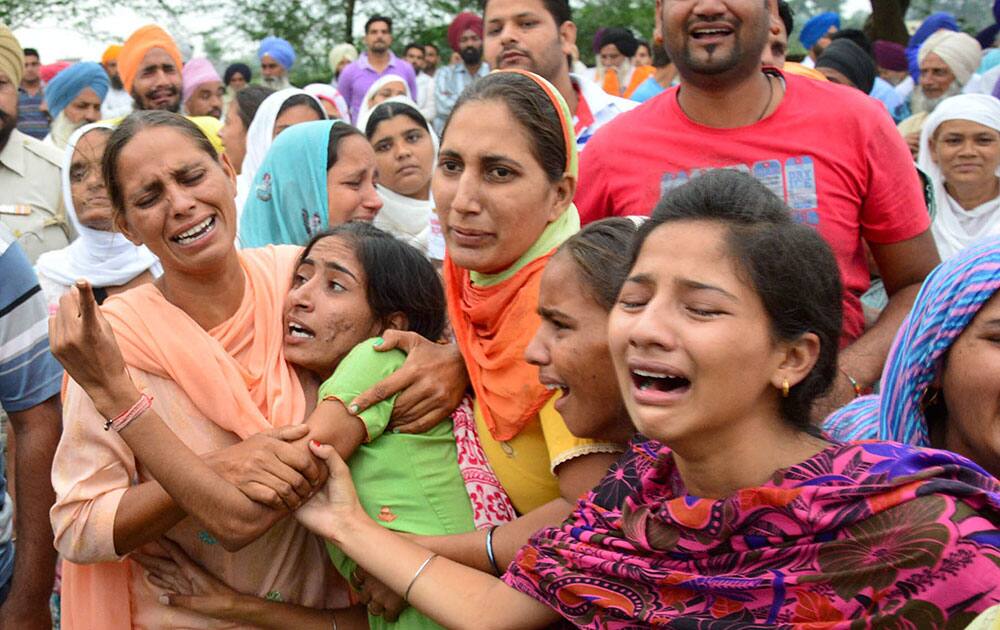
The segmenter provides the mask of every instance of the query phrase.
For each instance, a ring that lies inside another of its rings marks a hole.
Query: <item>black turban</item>
[[[630,58],[635,55],[639,47],[639,43],[635,36],[629,29],[617,27],[612,27],[605,30],[602,35],[600,42],[601,48],[609,44],[614,44],[620,53],[625,56]]]
[[[834,41],[825,49],[816,62],[816,69],[826,67],[838,71],[847,77],[855,86],[866,94],[871,93],[877,73],[875,62],[859,45],[848,39],[839,39]]]

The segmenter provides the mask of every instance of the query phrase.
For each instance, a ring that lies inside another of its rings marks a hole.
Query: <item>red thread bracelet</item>
[[[114,418],[106,420],[104,428],[106,431],[113,428],[116,432],[120,432],[133,421],[151,408],[154,398],[142,392],[139,399],[129,408]]]

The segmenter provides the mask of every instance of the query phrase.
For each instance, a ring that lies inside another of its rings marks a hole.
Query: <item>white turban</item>
[[[922,64],[927,55],[933,53],[940,57],[949,67],[960,85],[964,86],[969,80],[979,65],[982,55],[982,49],[976,39],[964,33],[945,30],[940,30],[929,37],[920,47],[918,53],[918,63]]]

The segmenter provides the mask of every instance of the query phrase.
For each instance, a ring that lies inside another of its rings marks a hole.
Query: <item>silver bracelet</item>
[[[436,553],[432,553],[419,567],[412,578],[403,596],[405,602],[409,603],[409,595],[415,583],[422,573],[433,559],[439,555]]]
[[[337,621],[335,612],[331,613],[332,629],[333,630],[338,630],[338,623]]]

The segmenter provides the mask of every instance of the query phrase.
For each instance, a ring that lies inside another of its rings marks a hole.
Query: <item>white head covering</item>
[[[63,198],[67,216],[79,236],[67,247],[42,254],[37,261],[36,267],[39,273],[65,286],[71,286],[77,279],[86,278],[94,287],[110,287],[123,285],[149,269],[157,277],[163,272],[158,260],[145,246],[136,246],[125,238],[121,233],[101,231],[87,227],[80,223],[73,203],[70,180],[71,164],[76,145],[85,134],[95,129],[114,129],[113,125],[105,123],[95,123],[82,126],[71,135],[64,151],[61,176]]]
[[[432,195],[426,200],[408,197],[393,191],[381,184],[377,184],[376,188],[383,202],[383,206],[373,220],[373,225],[390,233],[416,247],[426,254],[429,254],[429,240],[431,236],[431,220],[434,214],[434,204]],[[411,98],[404,96],[394,96],[379,104],[368,113],[368,117],[381,106],[390,103],[401,103],[409,106],[419,114],[419,108]],[[437,160],[440,142],[431,124],[421,115],[433,145],[432,172]]]
[[[279,111],[287,99],[299,94],[308,94],[297,88],[292,87],[281,90],[269,95],[261,104],[252,120],[247,132],[245,157],[241,166],[241,171],[237,178],[237,192],[236,196],[237,216],[241,214],[248,195],[253,186],[254,178],[273,142],[273,133]],[[312,96],[321,110],[325,112],[316,97]]]
[[[939,56],[949,67],[960,85],[964,86],[970,79],[980,64],[982,56],[982,50],[977,40],[964,33],[945,30],[940,30],[929,37],[920,47],[918,51],[918,62],[922,64],[928,54],[933,53]]]
[[[370,100],[374,97],[381,88],[390,83],[394,83],[399,82],[403,84],[405,91],[405,96],[412,102],[412,95],[405,78],[395,75],[385,75],[374,82],[365,94],[358,114],[356,127],[364,133],[367,122],[371,114],[373,108],[369,105]]]
[[[986,236],[1000,234],[1000,198],[969,211],[962,208],[950,198],[945,188],[944,176],[940,168],[932,159],[930,141],[940,124],[952,120],[968,120],[1000,131],[1000,100],[990,95],[976,94],[965,94],[948,98],[941,102],[927,118],[922,128],[918,158],[918,165],[930,178],[934,185],[936,204],[936,214],[932,223],[932,231],[942,259],[948,258],[974,241]],[[983,218],[983,222],[975,222],[975,231],[970,233],[969,219]],[[996,174],[1000,177],[1000,167]]]
[[[346,101],[337,88],[328,84],[320,83],[315,83],[304,86],[303,90],[318,99],[326,100],[333,103],[338,110],[340,119],[350,123],[350,115],[349,108]]]

